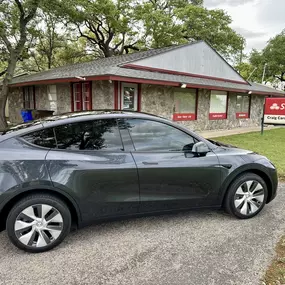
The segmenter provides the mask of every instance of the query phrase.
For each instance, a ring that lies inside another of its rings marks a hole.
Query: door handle
[[[158,162],[142,162],[142,164],[147,165],[158,165]]]

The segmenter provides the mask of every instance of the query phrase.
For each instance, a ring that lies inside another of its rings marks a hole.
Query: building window
[[[236,118],[238,119],[249,118],[250,116],[250,99],[251,99],[249,95],[237,95],[236,106]]]
[[[175,89],[174,94],[174,101],[173,120],[176,121],[183,121],[196,120],[197,116],[197,90],[195,89]]]
[[[36,108],[35,97],[35,87],[33,86],[28,86],[23,88],[23,108],[26,109],[34,109]]]
[[[137,111],[138,109],[138,85],[136,84],[122,83],[121,86],[121,109],[124,110],[128,110]]]
[[[89,82],[83,82],[81,83],[74,83],[72,87],[72,111],[77,111],[92,110],[92,94],[91,83]]]
[[[209,119],[212,120],[217,120],[226,119],[227,117],[227,107],[228,97],[227,92],[217,91],[211,91],[210,104],[210,108]]]

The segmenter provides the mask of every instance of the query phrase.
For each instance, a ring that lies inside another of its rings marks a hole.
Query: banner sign
[[[285,125],[285,98],[267,98],[265,99],[264,118],[264,123],[267,124],[280,124]]]
[[[239,112],[237,113],[236,114],[236,119],[245,119],[249,118],[249,113],[245,112]]]
[[[196,120],[196,114],[192,113],[174,113],[173,116],[173,121],[187,121]]]
[[[220,120],[227,119],[227,113],[210,113],[209,115],[209,119],[212,120]]]

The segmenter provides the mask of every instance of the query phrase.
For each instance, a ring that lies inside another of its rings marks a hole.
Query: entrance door
[[[125,121],[125,125],[128,129],[135,149],[132,153],[138,168],[140,187],[140,199],[141,203],[140,212],[146,212],[184,208],[207,206],[215,204],[218,191],[220,187],[220,171],[218,158],[214,153],[210,152],[204,156],[198,156],[191,152],[193,145],[198,141],[190,135],[170,125],[156,121],[140,119],[131,119]]]

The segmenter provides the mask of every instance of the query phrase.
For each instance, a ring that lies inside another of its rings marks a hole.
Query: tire
[[[6,227],[9,239],[18,248],[27,252],[38,253],[50,250],[58,245],[63,241],[70,231],[71,225],[71,215],[67,206],[63,201],[52,195],[46,194],[34,194],[26,197],[17,202],[10,211],[6,223]]]
[[[255,174],[251,173],[245,173],[235,179],[230,186],[226,194],[225,201],[224,205],[227,212],[232,215],[240,219],[247,219],[251,218],[255,216],[262,210],[266,203],[268,195],[268,189],[266,184],[263,179],[259,176]]]

